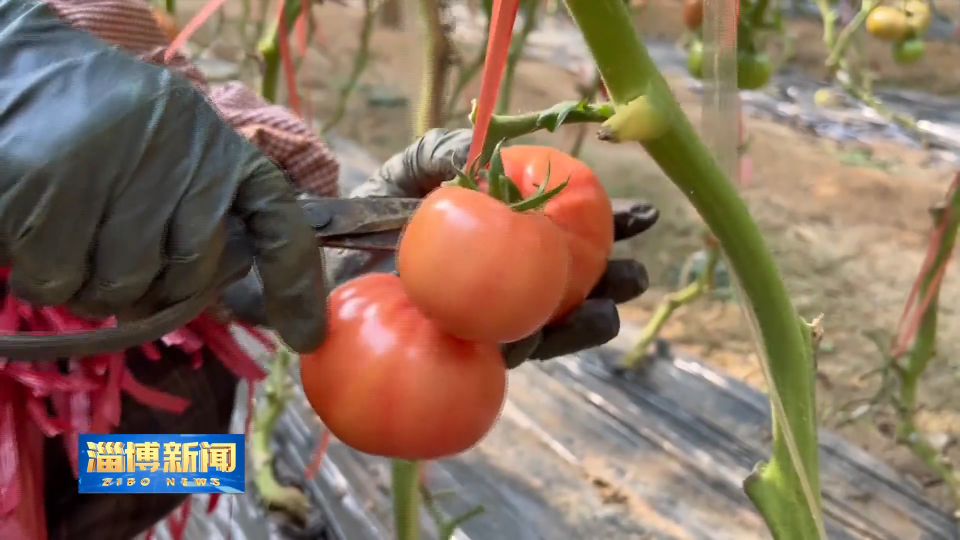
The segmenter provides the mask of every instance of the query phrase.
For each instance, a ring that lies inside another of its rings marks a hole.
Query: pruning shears
[[[221,265],[223,278],[217,287],[166,308],[145,319],[133,321],[120,321],[115,327],[95,330],[60,333],[32,332],[0,335],[0,358],[11,361],[56,360],[63,358],[90,356],[132,348],[157,339],[187,324],[216,302],[220,290],[247,275],[252,264],[254,252],[238,219],[228,223],[230,235],[224,259]],[[314,231],[318,246],[369,251],[394,251],[402,230],[422,200],[411,198],[332,198],[301,196],[299,203]]]

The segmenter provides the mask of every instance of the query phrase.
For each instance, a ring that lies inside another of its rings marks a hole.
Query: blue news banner
[[[120,493],[129,494],[146,493],[189,494],[212,493],[238,494],[245,492],[245,469],[244,438],[242,434],[194,435],[130,435],[112,434],[108,435],[80,434],[78,454],[79,462],[79,493]]]

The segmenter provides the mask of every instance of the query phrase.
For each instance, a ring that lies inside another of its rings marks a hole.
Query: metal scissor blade
[[[401,229],[390,230],[356,235],[334,236],[317,235],[322,241],[322,247],[341,248],[368,251],[396,251],[400,236]]]
[[[421,199],[409,198],[327,198],[308,196],[302,196],[299,201],[318,237],[324,239],[325,243],[335,237],[363,235],[388,231],[400,231],[420,204]]]

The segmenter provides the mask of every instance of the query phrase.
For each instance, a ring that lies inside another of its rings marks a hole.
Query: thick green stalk
[[[281,65],[279,53],[278,34],[278,25],[275,18],[270,24],[258,45],[259,52],[263,60],[263,69],[260,87],[260,93],[262,98],[271,103],[276,103],[279,83],[279,75]]]
[[[165,8],[166,12],[172,15],[176,15],[176,0],[165,0]]]
[[[647,138],[642,143],[649,154],[691,202],[720,243],[741,283],[763,342],[765,369],[768,373],[774,428],[773,458],[745,482],[745,489],[760,511],[777,539],[806,540],[825,537],[822,523],[815,406],[815,372],[809,344],[809,331],[798,318],[774,261],[745,204],[698,137],[632,26],[627,9],[620,0],[566,0],[567,7],[592,53],[611,99],[618,106],[624,106],[644,94],[670,122],[670,128],[662,135]],[[636,121],[647,120],[641,115]]]
[[[275,17],[269,17],[266,13],[266,6],[264,6],[263,18],[269,19],[269,23],[261,35],[258,44],[258,50],[263,60],[263,71],[261,81],[260,93],[263,98],[271,103],[276,103],[279,86],[279,78],[281,66],[279,39],[288,39],[289,35],[280,35],[279,28],[279,19]],[[300,0],[281,0],[286,4],[284,9],[285,25],[288,33],[292,31],[296,19],[300,12]]]
[[[419,463],[405,460],[393,459],[392,464],[392,485],[395,525],[395,540],[418,540],[420,536],[420,522],[419,518],[420,508]]]

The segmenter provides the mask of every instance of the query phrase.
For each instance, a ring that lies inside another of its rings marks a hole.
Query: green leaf
[[[598,106],[591,106],[587,100],[567,101],[559,103],[541,112],[538,117],[536,124],[537,128],[553,132],[563,124],[568,118],[572,121],[585,122],[603,122],[613,115],[614,111],[613,106],[609,104],[602,104]]]
[[[504,175],[502,178],[503,180],[504,194],[505,196],[504,201],[509,205],[511,205],[522,200],[523,199],[522,194],[514,182],[508,177]]]
[[[495,199],[504,201],[504,188],[503,183],[504,173],[504,169],[501,156],[501,148],[504,141],[500,140],[495,146],[492,153],[489,169],[487,173],[488,183],[488,194]]]

